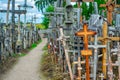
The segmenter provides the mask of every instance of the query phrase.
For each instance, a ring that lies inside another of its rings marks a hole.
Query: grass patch
[[[7,70],[8,71],[17,63],[18,59],[18,58],[13,57],[9,57],[8,59],[3,62],[5,63],[0,63],[0,80],[2,80],[2,75],[6,74]]]
[[[32,44],[30,48],[30,50],[31,50],[37,47],[37,45],[41,43],[43,41],[41,40],[37,41],[37,42]]]
[[[42,50],[47,50],[48,48],[47,47],[47,43],[43,48]]]
[[[26,53],[23,53],[19,54],[13,54],[12,57],[16,58],[26,56],[24,55],[28,55]]]
[[[55,57],[51,54],[48,54],[46,51],[42,56],[42,57],[40,65],[43,65],[41,66],[40,67],[40,75],[42,72],[42,74],[46,79],[47,80],[47,79],[50,80],[64,80],[65,77],[67,79],[65,80],[70,80],[67,75],[64,75],[62,71],[62,67],[61,69],[60,64],[56,64],[52,61],[52,57],[53,58]]]

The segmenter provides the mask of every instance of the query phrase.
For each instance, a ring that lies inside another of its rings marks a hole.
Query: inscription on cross
[[[83,25],[83,29],[75,33],[76,36],[83,37],[84,39],[84,49],[86,49],[81,51],[81,55],[85,56],[86,58],[86,80],[90,80],[90,76],[89,65],[89,56],[93,55],[92,54],[92,51],[88,49],[88,36],[95,35],[96,33],[96,32],[89,30],[88,29],[88,25],[86,23]]]

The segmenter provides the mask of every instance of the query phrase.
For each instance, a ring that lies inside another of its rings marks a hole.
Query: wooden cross
[[[95,38],[94,45],[88,45],[89,48],[94,48],[94,65],[93,69],[94,67],[93,72],[93,76],[94,74],[93,80],[96,80],[97,69],[98,57],[98,48],[106,48],[106,45],[98,45],[97,40],[97,35],[96,33]]]
[[[102,74],[99,76],[101,79],[102,80],[104,79],[104,75]]]
[[[66,44],[64,39],[65,39],[63,32],[63,30],[64,29],[60,28],[60,33],[61,35],[59,39],[57,40],[62,40],[62,42],[64,49],[66,59],[68,67],[71,80],[73,80],[73,75],[70,62],[68,53],[66,48]]]
[[[82,70],[81,63],[81,59],[79,55],[78,57],[78,61],[73,62],[73,64],[78,64],[77,71],[78,69],[78,75],[76,79],[79,80],[81,80],[81,68]]]
[[[109,37],[108,35],[108,31],[107,22],[104,22],[102,30],[102,32],[103,30],[102,37],[98,37],[98,39],[100,42],[101,40],[103,45],[107,45],[108,40],[115,41],[119,41],[120,37]],[[104,75],[104,79],[106,79],[106,63],[107,53],[107,49],[105,48],[102,49],[103,57],[102,62],[103,66],[102,69]],[[95,39],[92,38],[91,40],[93,41]]]
[[[112,0],[107,0],[109,1],[105,4],[101,4],[100,7],[106,7],[107,9],[107,19],[110,25],[111,24],[112,26],[112,19],[113,21],[112,12],[113,12],[115,7],[120,7],[120,5],[116,5],[113,1],[112,3]]]
[[[88,36],[95,35],[96,33],[96,32],[89,30],[88,29],[88,25],[86,23],[83,25],[83,29],[79,31],[76,33],[74,34],[77,36],[85,38],[84,39],[84,49],[86,49],[81,51],[81,55],[86,56],[86,80],[90,80],[90,76],[89,67],[89,56],[92,55],[92,51],[88,49]]]

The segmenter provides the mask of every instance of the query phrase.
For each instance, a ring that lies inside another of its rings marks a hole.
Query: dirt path
[[[48,40],[44,39],[42,41],[42,43],[41,43],[34,49],[30,51],[28,55],[25,56],[20,58],[18,62],[8,73],[3,76],[3,80],[43,80],[39,78],[39,65],[42,53],[43,53],[42,49],[46,43],[47,41]]]

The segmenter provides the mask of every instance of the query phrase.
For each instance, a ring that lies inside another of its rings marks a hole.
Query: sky
[[[42,21],[43,16],[44,17],[40,11],[37,11],[39,10],[35,7],[34,2],[35,4],[34,0],[27,0],[27,5],[32,6],[34,7],[32,8],[28,8],[27,11],[27,17],[26,21],[29,22],[30,22],[30,21],[32,17],[32,16],[37,15],[35,16],[39,19],[36,19],[36,23],[41,23]],[[9,0],[0,0],[0,11],[2,9],[3,10],[7,10],[7,1]],[[23,5],[24,4],[24,0],[15,0],[15,9],[18,10],[18,5]],[[6,13],[0,13],[0,19],[2,19],[2,21],[6,22]],[[24,20],[24,16],[22,13],[21,18],[22,23]],[[18,21],[18,17],[17,19],[18,15],[14,15],[16,16],[16,19],[14,20]],[[10,13],[9,20],[10,22],[11,20],[11,15]],[[11,8],[11,4],[10,5],[10,10]],[[11,1],[12,4],[12,0]],[[22,8],[21,9],[22,11]]]

